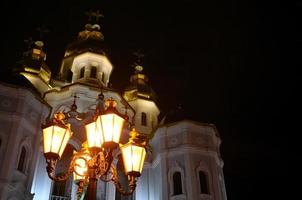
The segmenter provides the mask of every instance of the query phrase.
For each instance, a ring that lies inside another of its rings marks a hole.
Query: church
[[[141,63],[136,61],[133,73],[129,79],[129,84],[124,88],[112,88],[110,84],[110,77],[113,71],[119,73],[118,66],[113,66],[104,49],[104,37],[97,23],[87,23],[79,32],[77,38],[66,47],[58,74],[52,74],[52,68],[46,64],[46,55],[43,41],[33,41],[28,51],[24,53],[22,61],[13,71],[15,79],[10,83],[0,82],[0,120],[2,127],[0,131],[0,200],[78,200],[77,192],[78,186],[73,180],[72,176],[65,181],[54,182],[47,176],[46,163],[43,153],[43,146],[41,124],[58,112],[66,112],[73,133],[56,168],[57,175],[67,170],[73,153],[81,149],[81,145],[86,139],[83,118],[93,112],[96,106],[98,97],[101,93],[105,99],[114,99],[117,103],[117,110],[121,113],[127,113],[129,120],[138,132],[145,135],[149,138],[150,150],[147,154],[142,173],[138,180],[136,188],[133,194],[129,196],[122,196],[111,182],[98,181],[97,188],[97,200],[227,200],[223,172],[223,161],[220,154],[221,139],[217,128],[212,124],[198,122],[187,119],[175,120],[171,117],[159,118],[160,110],[157,104],[157,96]],[[126,138],[130,131],[123,131]]]

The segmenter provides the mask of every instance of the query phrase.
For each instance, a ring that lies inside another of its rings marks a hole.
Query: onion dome
[[[51,76],[51,71],[50,69],[46,63],[46,54],[43,49],[44,45],[45,44],[41,41],[37,41],[33,42],[33,40],[27,51],[23,53],[23,57],[21,61],[18,62],[18,66],[14,67],[14,72],[18,72],[28,78],[30,77],[37,76],[45,85],[49,84]]]
[[[88,51],[100,54],[105,54],[103,50],[104,48],[104,42],[103,44],[104,37],[102,33],[100,31],[100,26],[97,24],[91,25],[93,24],[86,24],[85,26],[85,30],[79,32],[77,39],[77,40],[69,44],[66,49],[65,53],[65,57],[66,57],[72,54],[80,54]]]
[[[130,84],[125,90],[124,94],[124,98],[128,101],[134,100],[138,98],[146,99],[149,100],[156,101],[156,95],[152,88],[148,85],[148,81],[149,81],[148,77],[143,73],[143,67],[139,65],[138,64],[135,68],[135,72],[134,73],[130,78]]]

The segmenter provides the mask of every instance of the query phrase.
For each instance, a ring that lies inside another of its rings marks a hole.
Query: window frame
[[[173,166],[169,169],[168,173],[169,191],[169,195],[173,200],[174,198],[175,197],[185,197],[186,195],[185,178],[184,174],[185,176],[184,170],[176,160],[172,165]],[[174,192],[174,187],[173,176],[175,172],[179,172],[181,174],[181,178],[182,194],[179,194],[175,195]]]
[[[199,190],[200,194],[203,194],[210,195],[209,184],[209,178],[208,173],[203,170],[199,170],[198,172],[198,176]],[[203,192],[202,191],[201,187],[202,188],[200,173],[203,173],[205,180],[206,188],[206,192],[207,193]]]
[[[83,66],[80,68],[79,79],[80,79],[85,77],[85,73],[86,69],[85,71],[85,66]]]
[[[105,84],[105,75],[103,71],[101,74],[101,82]]]
[[[29,155],[32,155],[32,150],[30,146],[30,142],[29,138],[25,139],[25,137],[20,143],[18,151],[17,160],[15,162],[17,163],[15,164],[16,168],[15,169],[19,172],[24,174],[25,175],[26,175],[29,169],[29,163],[31,163],[32,157]],[[18,167],[21,154],[22,150],[22,147],[24,147],[26,151],[26,155],[24,161],[24,170],[22,171],[18,170]]]
[[[97,79],[97,67],[95,66],[91,66],[90,71],[90,76],[89,77],[93,79]],[[92,73],[95,69],[94,76],[92,76]],[[93,69],[94,69],[94,70],[93,71]]]
[[[198,187],[198,191],[201,197],[202,197],[209,196],[207,197],[211,196],[212,192],[212,181],[210,172],[207,166],[201,161],[200,162],[197,168],[196,169],[196,174]],[[202,193],[201,189],[199,173],[201,171],[205,174],[206,178],[206,182],[207,186],[208,194],[206,193]]]
[[[173,175],[172,175],[173,191],[173,196],[179,195],[183,194],[182,179],[182,176],[180,171],[174,171]],[[176,189],[177,185],[178,185],[180,184],[180,191],[176,191]],[[179,179],[181,180],[175,180],[175,176],[176,177],[175,175],[177,175],[180,176],[176,178],[181,178]],[[179,182],[181,183],[177,182],[177,184],[176,186],[176,181],[181,181]]]
[[[147,119],[147,113],[143,112],[141,112],[141,125],[144,126],[148,126]]]
[[[18,171],[25,174],[27,169],[27,164],[28,152],[29,154],[28,150],[25,145],[21,145],[21,147],[19,151],[18,157],[17,168]],[[20,162],[22,158],[24,158],[23,159],[22,162],[23,162],[21,168],[20,167]],[[25,155],[23,157],[22,154],[24,152]],[[22,157],[21,159],[21,155]]]

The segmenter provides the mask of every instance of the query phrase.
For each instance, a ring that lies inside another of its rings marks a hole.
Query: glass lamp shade
[[[108,107],[107,108],[104,112],[96,116],[96,120],[86,125],[86,129],[88,145],[90,151],[94,149],[97,151],[100,151],[102,147],[112,149],[118,146],[121,134],[125,119],[124,120],[125,117],[116,110],[115,105],[116,107],[116,102],[112,99],[106,101]]]
[[[130,142],[122,146],[121,149],[125,171],[127,175],[132,175],[138,177],[141,175],[142,170],[146,154],[146,152],[145,148],[136,144]]]
[[[75,182],[77,182],[81,180],[84,180],[87,175],[88,171],[87,161],[91,159],[91,156],[87,153],[79,153],[77,154],[76,154],[74,170],[73,174],[73,178]]]
[[[43,138],[44,154],[46,158],[50,158],[59,159],[61,156],[68,142],[68,141],[72,135],[72,133],[70,129],[70,124],[64,125],[66,124],[53,123],[48,124],[42,127],[43,131]]]
[[[91,151],[91,149],[95,149],[96,151],[100,151],[103,143],[102,131],[101,124],[99,117],[96,120],[90,123],[85,126],[86,130],[87,139],[88,145],[88,147]]]
[[[123,118],[118,115],[114,113],[107,113],[109,114],[100,115],[98,118],[101,124],[102,132],[101,130],[102,136],[103,146],[106,147],[112,148],[117,146],[120,140],[120,138],[124,122],[125,121],[124,118]]]

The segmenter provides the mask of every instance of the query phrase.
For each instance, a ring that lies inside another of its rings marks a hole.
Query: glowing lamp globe
[[[103,135],[102,131],[101,124],[99,117],[97,119],[90,123],[89,123],[85,126],[86,130],[87,139],[88,145],[89,150],[92,151],[99,152],[101,149],[103,143],[103,139],[102,135]]]
[[[91,157],[88,153],[84,153],[80,152],[75,154],[75,161],[73,176],[74,181],[76,182],[86,179],[84,178],[88,176],[88,168],[87,163],[91,158]]]
[[[139,144],[133,141],[136,133],[134,129],[130,134],[133,136],[134,136],[131,140],[130,138],[130,142],[122,146],[121,145],[121,149],[123,160],[125,171],[127,175],[132,175],[136,177],[139,177],[141,174],[144,163],[144,162],[146,155],[146,150],[144,145]]]
[[[116,102],[112,99],[106,101],[107,106],[108,106],[103,115],[99,115],[97,121],[99,120],[101,128],[102,138],[103,143],[103,147],[108,148],[113,148],[117,147],[119,143],[122,130],[125,120],[123,115],[119,113],[118,112],[115,107],[116,107]]]
[[[63,113],[56,113],[54,119],[46,124],[47,125],[42,125],[43,139],[44,154],[47,159],[59,159],[61,156],[69,140],[72,135],[72,133],[70,129],[70,124],[66,124],[62,121],[65,117]]]

